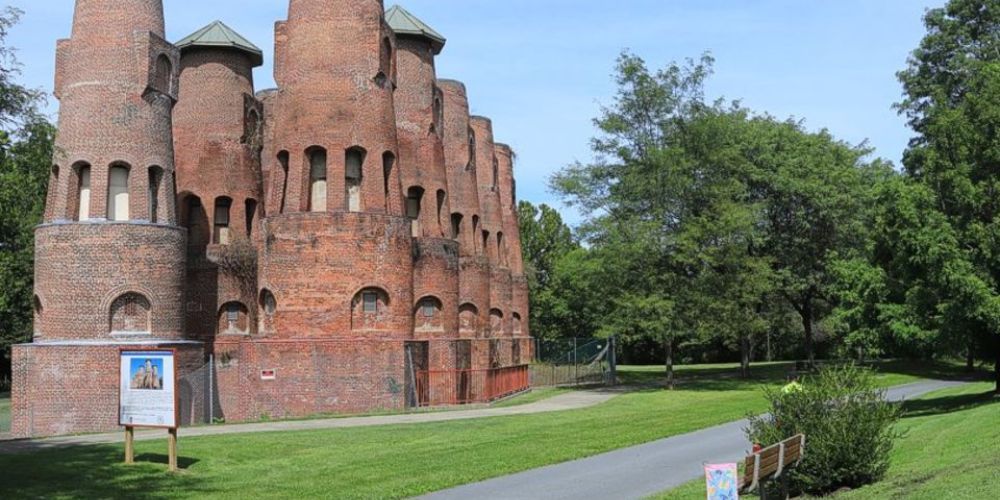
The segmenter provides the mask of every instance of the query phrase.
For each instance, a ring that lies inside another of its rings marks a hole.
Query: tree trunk
[[[740,342],[741,360],[740,374],[742,378],[746,379],[750,377],[750,358],[751,358],[749,337],[745,336],[741,336]]]
[[[975,351],[974,346],[971,341],[967,349],[966,366],[966,372],[973,372],[975,368]]]
[[[815,356],[813,342],[813,312],[811,300],[806,300],[802,305],[801,314],[800,312],[804,333],[804,345],[809,366],[812,367],[815,362]]]
[[[669,336],[664,336],[665,356],[665,369],[668,389],[673,390],[674,388],[674,373],[673,350],[673,338]]]

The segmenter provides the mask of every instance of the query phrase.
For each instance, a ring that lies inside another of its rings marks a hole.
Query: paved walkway
[[[751,447],[743,431],[747,424],[746,419],[723,425],[587,458],[539,468],[515,474],[432,493],[421,498],[437,500],[463,499],[546,500],[571,499],[639,499],[673,488],[703,475],[703,463],[732,463],[742,458]],[[936,390],[959,385],[964,382],[937,381],[931,380],[894,387],[888,391],[889,399],[895,401],[916,397]]]
[[[592,391],[575,391],[558,395],[532,403],[506,407],[415,413],[395,415],[339,418],[242,424],[230,424],[210,426],[179,428],[179,436],[187,437],[247,433],[293,431],[437,422],[514,415],[523,415],[585,408],[602,403],[621,393],[620,391],[596,390]],[[0,453],[13,453],[68,446],[117,443],[123,442],[124,434],[120,432],[27,440],[0,441]],[[135,440],[165,439],[165,432],[160,430],[136,431]]]

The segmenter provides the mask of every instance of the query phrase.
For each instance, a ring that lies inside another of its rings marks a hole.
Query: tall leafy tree
[[[55,132],[54,127],[38,114],[37,109],[42,95],[17,83],[18,65],[11,48],[7,47],[6,36],[19,19],[20,11],[9,8],[0,13],[0,379],[10,375],[10,345],[30,340],[32,332],[33,246],[33,229],[41,221]]]
[[[581,276],[559,275],[559,264],[570,254],[580,248],[574,237],[571,230],[563,221],[559,212],[544,204],[536,206],[527,201],[519,201],[518,212],[523,258],[529,285],[530,317],[533,333],[542,338],[585,336],[594,332],[583,332],[578,330],[582,321],[577,314],[587,312],[572,308],[570,300],[580,298],[572,296],[572,291],[587,288]],[[571,258],[570,262],[577,262],[577,258]]]
[[[927,33],[909,59],[907,68],[898,74],[906,94],[898,107],[916,133],[904,156],[904,164],[910,177],[925,187],[933,197],[932,207],[943,215],[942,226],[947,226],[955,241],[954,252],[949,253],[949,279],[928,289],[929,301],[941,301],[961,323],[968,336],[989,351],[995,362],[998,393],[1000,386],[1000,285],[1000,122],[1000,0],[951,0],[945,7],[931,10],[924,16]],[[923,281],[910,283],[914,289],[921,289]]]

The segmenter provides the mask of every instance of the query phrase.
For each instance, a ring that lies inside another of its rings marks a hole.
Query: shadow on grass
[[[937,361],[905,360],[892,360],[865,364],[883,373],[894,373],[914,376],[924,378],[943,380],[984,380],[989,379],[990,375],[988,371],[980,369],[968,371],[962,365]]]
[[[169,473],[166,468],[167,456],[153,453],[138,454],[136,464],[126,466],[123,462],[123,450],[121,445],[93,445],[47,450],[26,454],[0,454],[0,498],[140,498],[159,499],[176,498],[178,492],[197,496],[217,493],[211,489],[205,488],[202,481],[189,472]],[[199,461],[193,458],[179,457],[179,466],[186,469]]]
[[[908,418],[939,415],[961,411],[987,405],[1000,405],[1000,399],[992,390],[985,393],[944,396],[927,399],[917,399],[904,402],[903,407],[904,413],[903,418]]]

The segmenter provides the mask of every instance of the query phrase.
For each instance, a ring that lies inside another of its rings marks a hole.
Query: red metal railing
[[[529,389],[529,365],[520,365],[495,369],[441,370],[417,371],[415,375],[416,382],[415,387],[418,406],[452,405],[489,402]]]

